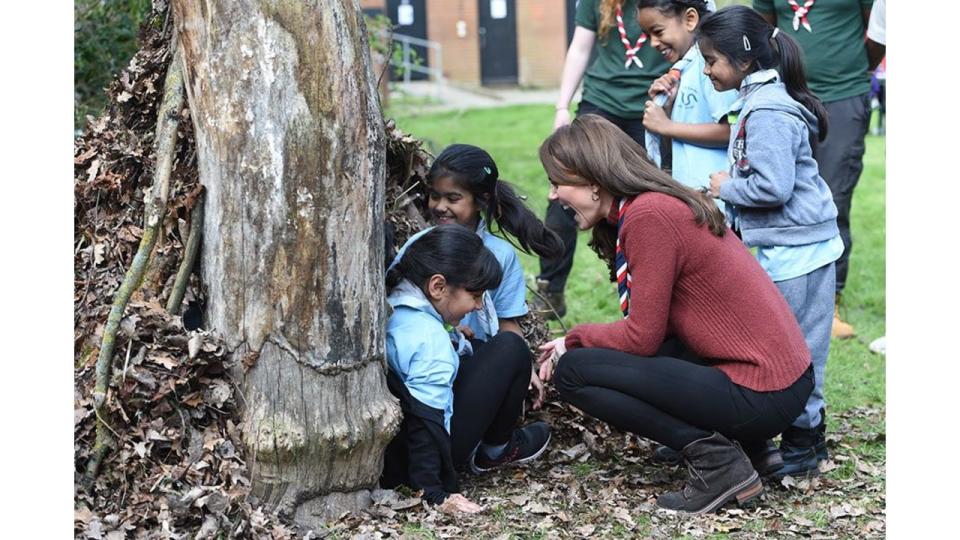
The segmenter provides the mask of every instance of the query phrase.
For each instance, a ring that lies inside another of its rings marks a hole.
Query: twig
[[[111,435],[119,437],[106,422],[106,395],[110,377],[117,332],[127,304],[134,291],[140,286],[159,233],[167,203],[170,176],[176,145],[179,114],[183,101],[183,79],[181,71],[181,52],[175,36],[171,46],[175,49],[174,57],[167,71],[164,87],[164,97],[159,109],[155,139],[157,146],[153,185],[145,200],[144,232],[130,268],[128,269],[113,301],[104,331],[96,367],[96,381],[93,394],[95,411],[97,418],[96,442],[94,446],[94,454],[88,465],[84,483],[90,487],[99,471],[100,463],[110,448],[116,444]]]
[[[176,315],[180,313],[182,302],[196,258],[199,248],[201,235],[202,237],[204,196],[201,192],[196,200],[190,215],[191,222],[184,257],[178,270],[174,285],[165,309],[171,314]]]
[[[121,382],[125,382],[125,380],[129,363],[133,340],[131,336],[131,338],[128,342],[128,346],[127,350],[123,369]]]
[[[528,284],[526,284],[526,288],[535,295],[542,300],[543,300],[556,317],[556,321],[560,324],[565,334],[569,331],[562,319],[550,301],[538,291],[534,289]]]

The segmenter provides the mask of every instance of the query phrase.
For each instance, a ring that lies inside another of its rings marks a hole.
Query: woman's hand
[[[663,136],[669,128],[672,122],[665,112],[664,108],[655,104],[651,99],[645,103],[645,108],[643,120],[643,125],[646,130]]]
[[[450,514],[465,513],[471,514],[480,512],[484,509],[477,504],[469,500],[460,493],[452,493],[438,506],[442,512]]]
[[[709,191],[712,197],[716,198],[720,198],[720,187],[731,178],[728,173],[723,171],[718,171],[710,175],[710,189]]]
[[[560,357],[566,352],[565,339],[564,335],[537,348],[543,352],[536,362],[539,367],[539,377],[544,382],[549,381],[552,377],[556,362],[559,361]]]
[[[473,329],[468,325],[460,325],[462,326],[457,326],[457,330],[463,334],[467,339],[473,339],[475,336]]]
[[[654,81],[648,91],[648,95],[652,98],[661,93],[666,93],[669,95],[675,95],[678,88],[678,80],[674,77],[672,73],[668,72]]]
[[[555,130],[563,126],[569,125],[571,122],[571,117],[568,108],[557,108],[556,110],[554,123],[553,128]]]
[[[528,390],[532,389],[535,390],[535,397],[532,406],[533,410],[539,410],[543,405],[545,397],[545,387],[538,375],[535,367],[531,365],[531,377]]]

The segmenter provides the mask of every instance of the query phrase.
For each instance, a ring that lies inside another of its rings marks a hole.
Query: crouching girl
[[[456,472],[464,468],[478,448],[505,458],[499,464],[521,463],[535,459],[545,450],[551,434],[548,425],[539,421],[515,430],[530,379],[529,365],[509,361],[527,350],[523,338],[509,331],[495,335],[474,355],[471,344],[455,328],[467,314],[483,308],[483,292],[499,286],[503,275],[499,262],[475,233],[459,225],[449,224],[433,228],[408,245],[387,276],[388,300],[394,311],[387,324],[388,386],[401,402],[405,417],[399,433],[387,448],[382,487],[393,487],[403,483],[423,491],[423,499],[450,512],[478,512],[482,508],[461,495]]]

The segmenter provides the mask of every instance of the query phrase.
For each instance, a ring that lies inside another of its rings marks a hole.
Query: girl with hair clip
[[[652,84],[649,91],[652,100],[646,102],[643,122],[647,132],[646,145],[649,154],[676,179],[688,186],[706,189],[709,183],[709,174],[726,165],[726,149],[730,131],[727,116],[737,96],[735,91],[718,92],[703,72],[704,61],[696,42],[696,29],[703,17],[713,10],[705,0],[638,0],[638,19],[650,37],[650,42],[674,67]],[[669,164],[659,162],[660,145],[671,144],[673,161]],[[663,100],[663,105],[656,103]]]
[[[522,331],[515,319],[528,313],[525,282],[522,266],[511,242],[491,233],[489,229],[495,226],[501,235],[514,238],[520,249],[546,256],[557,256],[562,249],[561,241],[525,205],[509,184],[500,179],[497,165],[487,151],[465,143],[447,146],[434,160],[427,175],[429,212],[432,222],[437,225],[456,223],[476,233],[485,247],[493,253],[503,272],[501,283],[484,294],[481,309],[466,315],[458,328],[467,336],[470,348],[481,353],[497,335],[514,334],[522,344]],[[509,363],[512,369],[527,369],[530,386],[535,389],[534,409],[541,408],[544,396],[543,386],[532,366],[532,359],[526,347],[510,348],[510,354],[499,361]],[[504,445],[482,445],[468,464],[471,471],[478,474],[491,470],[513,459]],[[397,259],[401,258],[406,249],[422,235],[423,231],[411,237],[398,253]],[[469,361],[463,364],[463,370],[486,369]]]
[[[389,390],[399,399],[405,416],[399,432],[387,448],[381,486],[391,488],[403,483],[422,491],[424,501],[441,506],[442,511],[474,513],[483,509],[460,494],[456,471],[463,468],[475,447],[502,447],[508,458],[497,464],[522,463],[536,458],[546,449],[551,431],[545,422],[534,422],[521,429],[513,428],[520,416],[529,378],[529,367],[510,360],[527,351],[523,339],[512,333],[497,334],[476,355],[454,327],[468,314],[482,308],[484,291],[498,288],[503,274],[498,261],[477,235],[457,224],[436,226],[412,242],[387,273],[387,285],[391,289],[387,301],[394,310],[387,324],[386,348]]]
[[[609,424],[679,450],[689,472],[683,490],[663,494],[656,500],[659,507],[693,514],[715,511],[728,501],[746,502],[762,494],[763,486],[756,468],[766,457],[766,441],[784,430],[801,410],[814,384],[809,353],[791,308],[746,247],[728,230],[722,214],[708,196],[676,181],[649,161],[643,148],[604,119],[587,114],[553,133],[540,147],[540,158],[551,182],[550,198],[574,209],[580,230],[593,229],[592,246],[611,268],[617,282],[623,319],[617,322],[576,325],[568,334],[541,347],[540,376],[547,382],[556,370],[556,386],[562,399]]]
[[[818,475],[818,456],[826,458],[823,387],[833,319],[835,279],[835,262],[844,250],[838,226],[836,205],[812,154],[812,146],[827,135],[827,113],[821,102],[807,87],[801,51],[794,40],[765,21],[758,13],[744,6],[732,6],[713,13],[701,23],[699,43],[706,62],[705,72],[718,90],[737,89],[742,105],[738,120],[732,127],[729,148],[730,170],[711,174],[711,194],[726,202],[727,216],[747,246],[756,247],[758,260],[791,306],[811,352],[816,384],[802,412],[783,434],[780,449],[784,464],[774,476]]]

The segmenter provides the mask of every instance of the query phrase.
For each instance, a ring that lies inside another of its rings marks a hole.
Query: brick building
[[[576,0],[360,0],[361,6],[367,14],[382,14],[388,16],[395,26],[395,32],[437,42],[441,45],[443,75],[450,81],[473,85],[494,85],[503,84],[542,87],[559,87],[565,52],[573,31],[573,22]],[[419,49],[425,64],[434,66],[436,61],[426,49]]]

